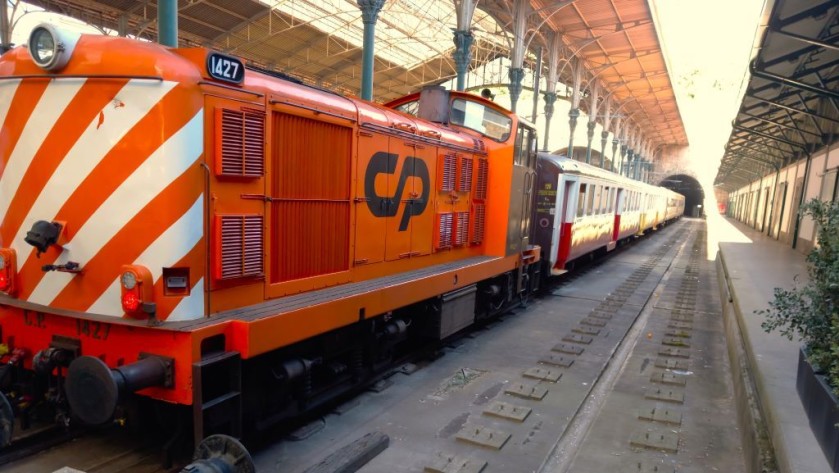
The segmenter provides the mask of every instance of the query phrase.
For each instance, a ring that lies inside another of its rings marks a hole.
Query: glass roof
[[[442,55],[447,55],[454,50],[452,31],[456,29],[456,14],[453,2],[434,0],[401,0],[385,2],[376,25],[376,42],[375,55],[380,59],[410,69]],[[326,35],[334,36],[358,47],[363,46],[363,26],[361,10],[355,1],[347,0],[258,0],[263,4],[322,31]],[[472,31],[475,38],[499,45],[507,44],[503,37],[495,31],[502,31],[490,16],[477,10],[474,17]]]

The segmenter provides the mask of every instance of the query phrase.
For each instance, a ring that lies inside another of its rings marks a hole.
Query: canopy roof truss
[[[346,94],[356,94],[360,88],[362,28],[361,13],[355,0],[179,0],[179,38],[181,46],[203,46],[238,55],[257,66],[282,72],[321,86],[332,88]],[[610,98],[622,117],[631,118],[649,143],[686,145],[687,140],[647,0],[530,0],[527,64],[535,64],[535,48],[549,45],[548,37],[554,32],[562,34],[565,60],[582,59],[590,84],[596,79],[604,88],[600,101]],[[416,91],[424,85],[442,83],[456,76],[452,30],[457,27],[454,0],[387,0],[377,23],[374,97],[382,102]],[[156,37],[157,0],[26,0],[37,6],[74,17],[101,28],[152,40]],[[509,57],[512,44],[513,0],[480,0],[472,22],[472,70],[501,57]],[[568,83],[572,67],[564,67],[559,80]]]

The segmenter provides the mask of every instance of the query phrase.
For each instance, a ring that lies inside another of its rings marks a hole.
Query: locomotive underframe
[[[330,403],[381,378],[397,363],[418,352],[433,352],[442,340],[455,335],[468,326],[494,317],[514,304],[525,300],[539,280],[539,264],[528,265],[373,317],[361,317],[357,322],[244,360],[239,352],[229,350],[230,342],[224,332],[205,337],[199,344],[199,362],[177,357],[173,362],[191,366],[190,384],[180,381],[179,386],[192,394],[192,406],[155,401],[150,395],[168,390],[162,387],[152,388],[124,398],[114,420],[121,425],[134,424],[134,420],[164,419],[171,424],[168,429],[180,435],[188,435],[188,421],[192,419],[193,440],[196,444],[209,434],[222,433],[240,437],[244,433],[258,432]],[[145,344],[152,338],[175,340],[187,345],[195,333],[166,331],[144,327],[71,319],[67,317],[4,306],[0,339],[15,345],[14,328],[43,328],[42,336],[30,347],[43,349],[35,358],[50,358],[34,363],[32,353],[24,353],[0,370],[0,390],[12,403],[13,410],[25,429],[31,418],[40,422],[58,421],[68,426],[73,416],[63,389],[68,366],[81,352],[83,342],[86,354],[96,353],[97,342],[122,337],[127,341],[141,334]],[[118,366],[131,359],[127,353],[138,349],[135,343],[126,348],[127,354],[110,352],[107,359]],[[149,404],[153,405],[154,415],[148,416]]]

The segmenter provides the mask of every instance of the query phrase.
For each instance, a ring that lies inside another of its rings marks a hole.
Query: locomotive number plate
[[[236,58],[213,52],[207,55],[207,70],[209,75],[213,78],[219,80],[238,84],[242,82],[245,68],[242,62]]]

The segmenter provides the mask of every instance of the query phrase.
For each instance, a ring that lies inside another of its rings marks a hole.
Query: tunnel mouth
[[[700,217],[704,215],[706,210],[703,206],[705,201],[705,193],[700,183],[693,177],[683,174],[676,174],[665,177],[658,185],[672,190],[685,196],[685,208],[684,215],[688,217]]]

